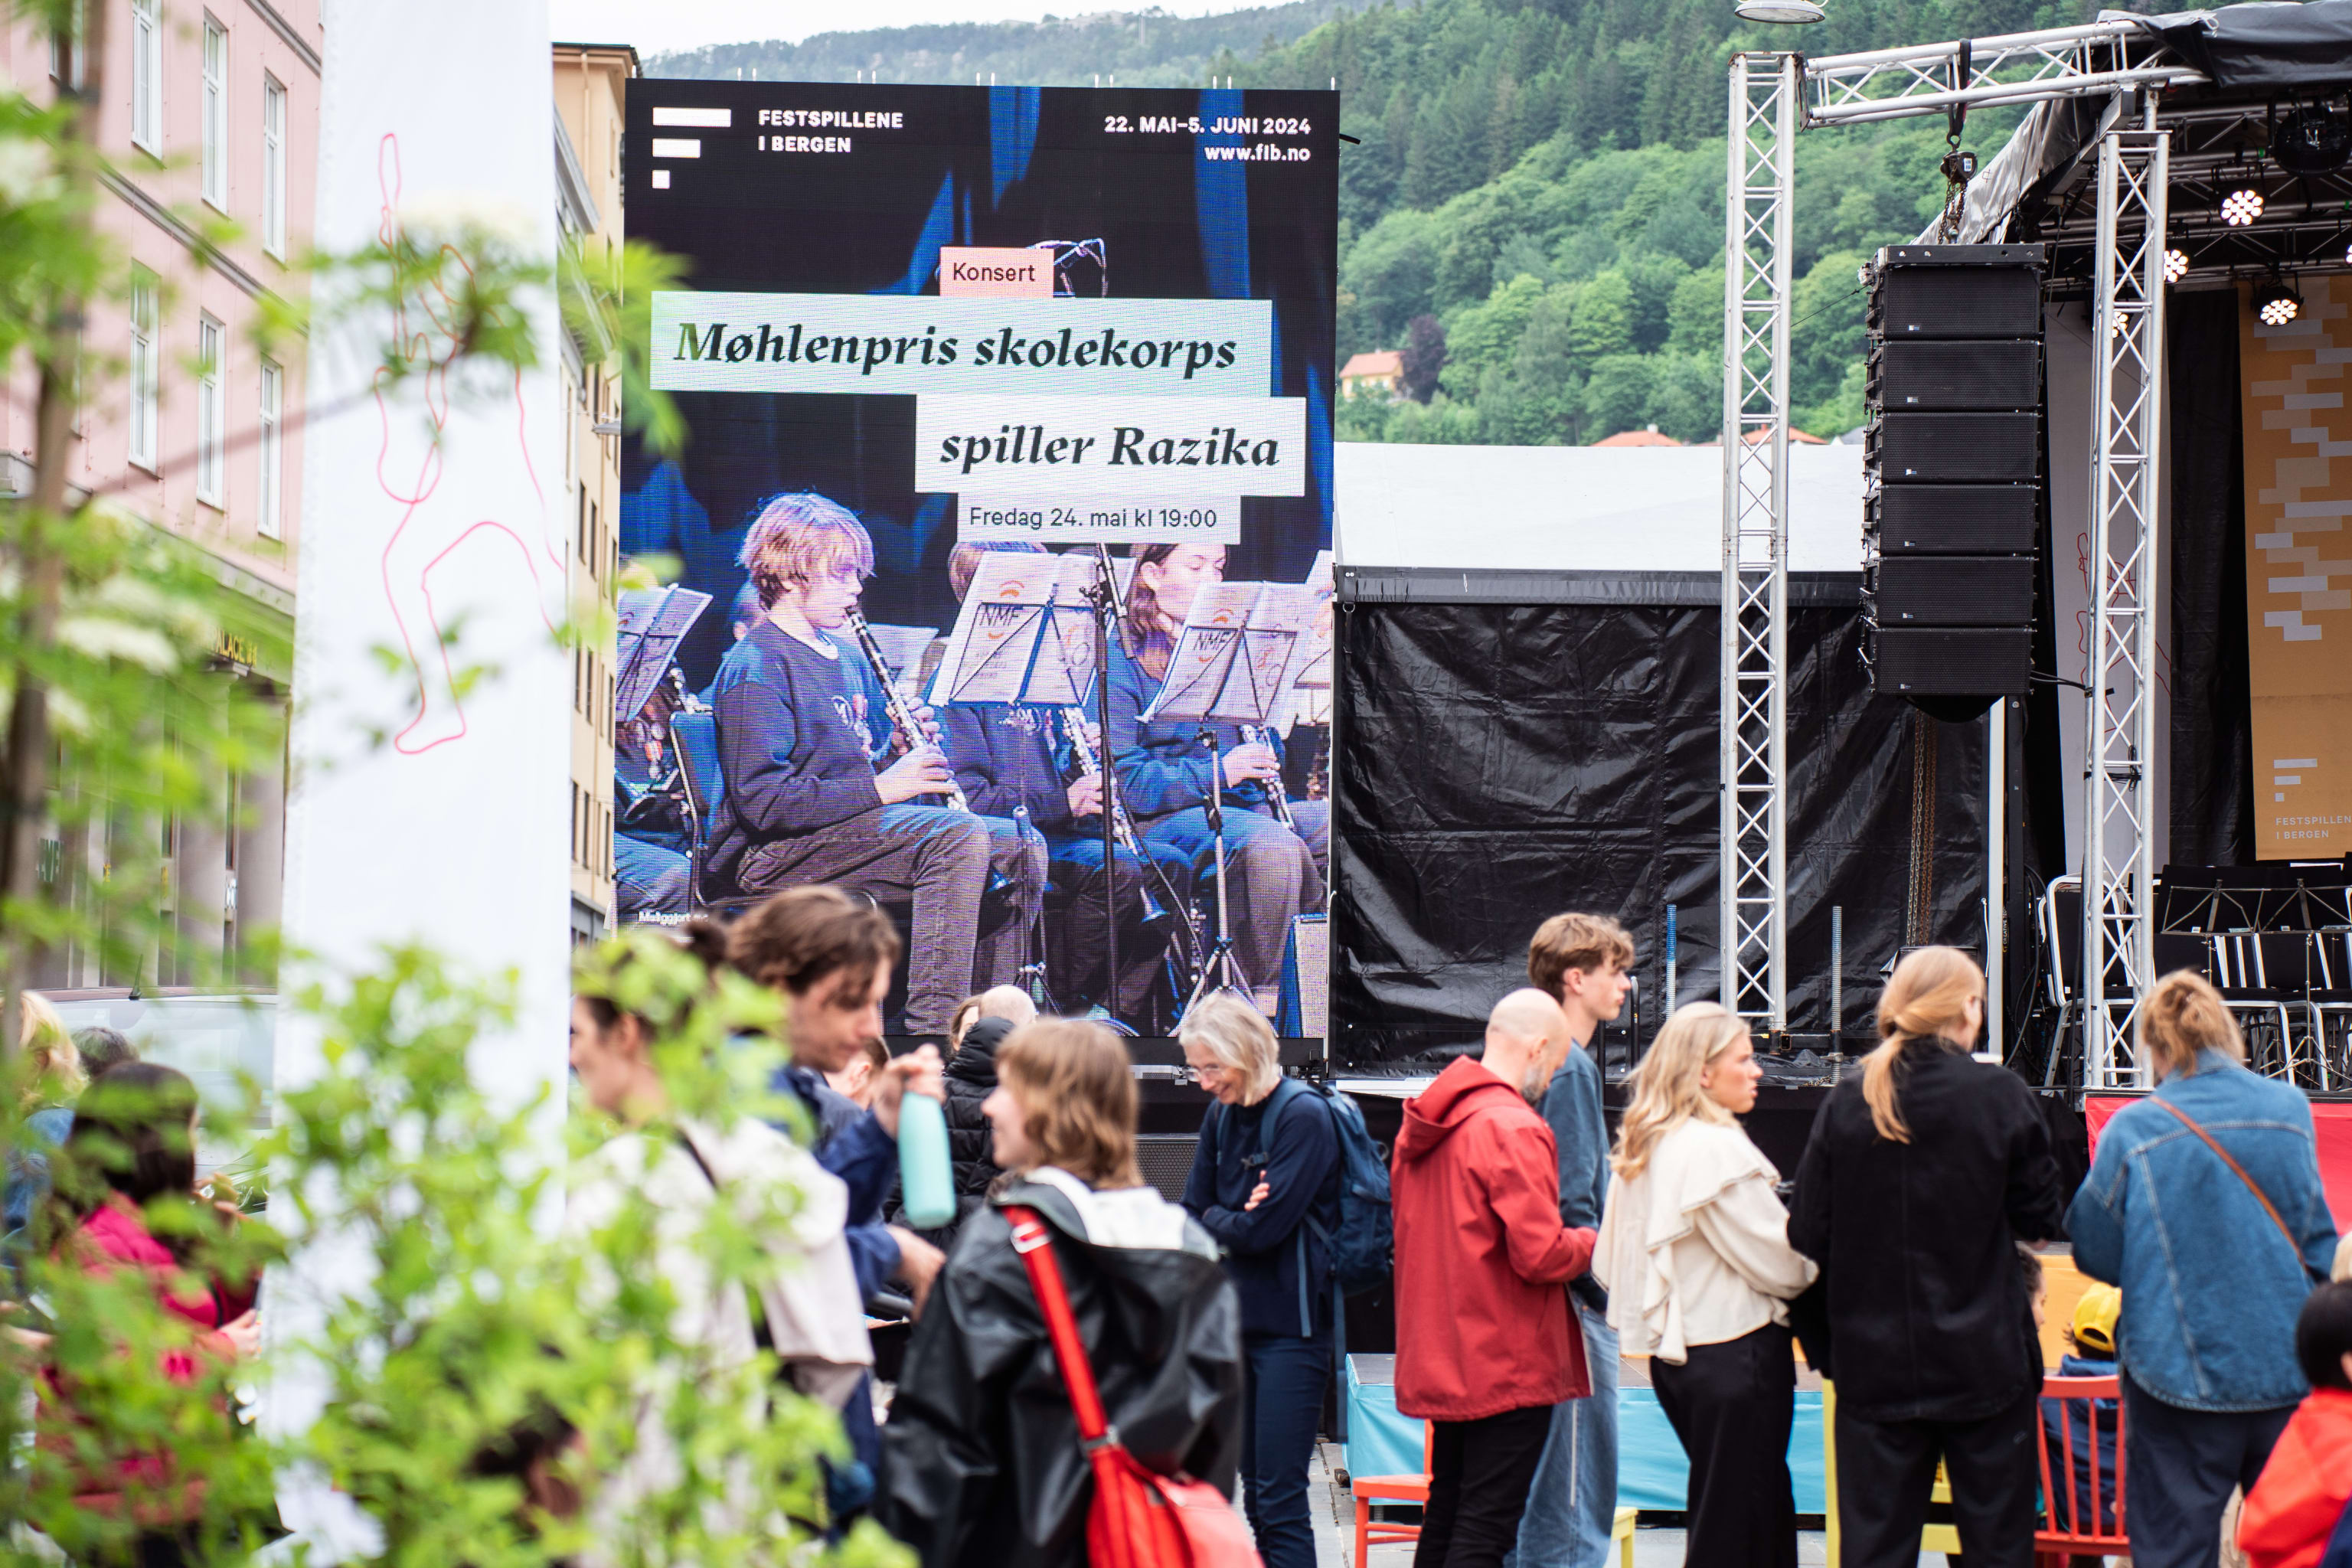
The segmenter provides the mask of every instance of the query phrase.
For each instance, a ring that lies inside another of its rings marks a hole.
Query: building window
[[[131,0],[132,23],[131,56],[132,74],[132,141],[150,153],[161,155],[163,116],[161,0]]]
[[[55,31],[49,35],[49,73],[66,90],[78,91],[86,86],[87,71],[82,51],[82,40],[85,35],[85,0],[75,0],[71,19],[69,38],[62,40]]]
[[[228,205],[227,142],[227,96],[228,34],[220,24],[207,15],[204,20],[203,53],[202,181],[204,200],[226,213]]]
[[[257,529],[262,537],[278,540],[283,537],[282,447],[283,373],[278,365],[265,360],[260,363],[257,510]]]
[[[131,403],[128,433],[128,460],[152,471],[155,469],[160,381],[158,279],[152,271],[133,267],[131,308],[131,340],[129,370]]]
[[[262,221],[264,247],[270,255],[282,259],[286,253],[286,166],[285,162],[286,90],[276,79],[265,74],[263,87],[263,130],[264,150]]]
[[[225,507],[224,489],[226,408],[224,349],[225,332],[221,323],[208,316],[200,316],[196,385],[197,440],[195,486],[198,501],[216,508]]]

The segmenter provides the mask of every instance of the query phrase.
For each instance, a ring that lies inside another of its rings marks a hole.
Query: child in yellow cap
[[[2085,1532],[2117,1533],[2115,1513],[2118,1421],[2115,1399],[2044,1402],[2040,1411],[2053,1478],[2065,1474],[2072,1456],[2072,1509],[2062,1500],[2053,1510],[2048,1527]],[[2063,1336],[2071,1349],[2055,1371],[2062,1377],[2115,1377],[2117,1373],[2115,1343],[2122,1295],[2114,1286],[2095,1282],[2084,1291]],[[2091,1501],[2095,1447],[2098,1503],[2095,1511]],[[2092,1442],[2095,1414],[2096,1442]]]

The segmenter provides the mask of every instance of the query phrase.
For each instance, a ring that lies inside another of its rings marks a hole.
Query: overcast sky
[[[717,44],[782,39],[794,42],[813,33],[961,21],[1034,20],[1049,13],[1066,16],[1097,11],[1148,8],[1154,0],[1131,5],[1126,0],[862,0],[853,7],[835,0],[550,0],[552,37],[561,41],[632,44],[645,56]],[[1158,6],[1176,15],[1197,16],[1239,9],[1251,0],[1156,0]]]

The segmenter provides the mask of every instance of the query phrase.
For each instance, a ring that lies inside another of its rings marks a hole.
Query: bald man
[[[1414,1568],[1498,1568],[1512,1548],[1557,1403],[1591,1391],[1580,1340],[1570,1325],[1565,1284],[1589,1268],[1595,1232],[1561,1224],[1556,1146],[1550,1130],[1536,1109],[1571,1045],[1569,1019],[1550,994],[1528,988],[1507,995],[1491,1012],[1480,1057],[1457,1058],[1405,1110],[1392,1172],[1398,1349],[1394,1390],[1399,1411],[1432,1422],[1432,1480]]]

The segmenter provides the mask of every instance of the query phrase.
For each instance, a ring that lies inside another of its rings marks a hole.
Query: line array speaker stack
[[[1866,270],[1870,344],[1866,378],[1864,610],[1870,626],[1874,690],[1912,700],[1940,718],[1958,719],[1981,711],[1999,697],[2024,695],[2030,671],[2042,417],[2042,288],[2045,249],[2040,245],[1885,247]]]

